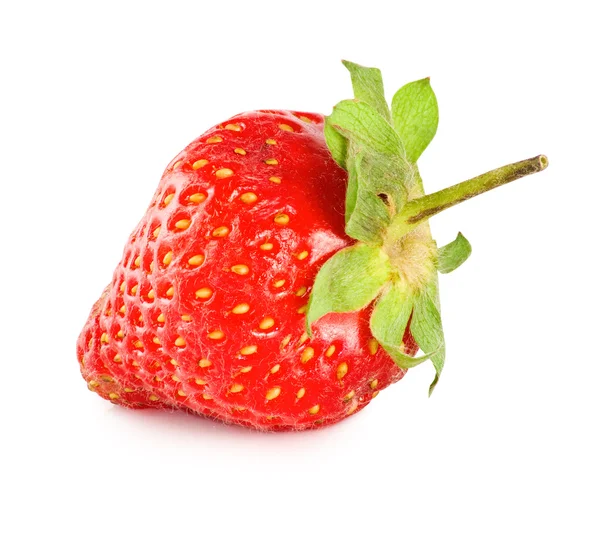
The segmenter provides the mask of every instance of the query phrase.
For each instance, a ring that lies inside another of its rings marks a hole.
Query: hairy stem
[[[407,203],[394,218],[388,230],[387,241],[395,241],[434,215],[444,210],[485,192],[523,177],[544,170],[548,165],[548,160],[546,156],[540,155],[533,158],[510,164],[488,172],[432,194],[417,198]]]

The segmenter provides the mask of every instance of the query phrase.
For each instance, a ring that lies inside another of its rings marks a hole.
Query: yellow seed
[[[167,289],[166,294],[167,297],[172,297],[174,294],[174,287],[172,286]]]
[[[325,354],[327,358],[328,357],[331,357],[334,353],[336,349],[335,345],[330,345]]]
[[[250,270],[248,266],[243,264],[239,264],[231,267],[231,271],[239,275],[244,275],[248,274]]]
[[[219,330],[216,330],[211,332],[207,335],[209,339],[218,340],[223,339],[225,336],[223,332]]]
[[[309,339],[309,337],[307,333],[305,332],[303,332],[297,343],[298,346],[303,344],[303,343]]]
[[[274,222],[278,224],[285,225],[289,224],[290,219],[288,215],[284,213],[280,213],[282,214],[277,214],[274,218]]]
[[[173,253],[172,251],[168,251],[164,256],[162,261],[164,265],[169,265],[171,262],[173,257]]]
[[[215,228],[212,233],[213,238],[214,237],[224,237],[228,235],[229,233],[229,228],[225,226],[221,226],[216,228]]]
[[[184,338],[180,336],[180,337],[177,338],[174,343],[176,347],[184,347],[186,346],[186,342]]]
[[[100,378],[103,382],[107,382],[112,383],[114,382],[114,379],[109,375],[101,375]]]
[[[172,375],[171,378],[174,382],[181,382],[180,378],[176,375]]]
[[[154,401],[158,401],[159,398],[155,395],[153,394],[149,396],[149,400]]]
[[[307,305],[302,305],[297,311],[298,314],[305,314],[307,310]]]
[[[139,256],[137,256],[134,262],[134,265],[139,268],[141,264],[141,257]]]
[[[251,192],[246,192],[241,195],[240,195],[239,199],[243,202],[247,204],[251,204],[257,201],[258,197],[255,193]]]
[[[379,345],[376,339],[372,338],[368,341],[368,349],[371,355],[375,355],[377,351],[378,351]]]
[[[279,124],[279,128],[284,131],[294,132],[294,128],[287,124]]]
[[[282,287],[285,283],[286,282],[284,279],[280,279],[273,282],[273,286],[276,288],[278,288]]]
[[[138,318],[138,322],[143,326],[144,320],[143,316],[141,313]]]
[[[281,391],[281,387],[273,387],[267,391],[265,396],[268,401],[272,400],[276,398],[280,395]]]
[[[299,400],[300,399],[304,396],[306,391],[305,388],[300,388],[296,394],[296,396]]]
[[[240,354],[245,356],[250,355],[256,353],[258,349],[256,345],[251,345],[249,346],[245,346],[240,349]]]
[[[374,398],[379,394],[379,390],[377,390],[372,393],[372,398]]]
[[[299,260],[303,260],[307,258],[309,254],[308,251],[301,251],[297,256],[297,257]]]
[[[135,361],[131,361],[133,362],[131,363],[133,367],[138,367],[140,366],[138,362],[134,360]]]
[[[301,354],[301,363],[305,364],[306,363],[314,357],[315,352],[313,348],[309,346],[304,349]]]
[[[180,388],[177,392],[178,395],[182,397],[185,397],[186,395],[185,391],[181,389]]]
[[[238,371],[241,373],[247,373],[251,371],[252,370],[252,366],[245,366]]]
[[[273,176],[269,178],[269,182],[270,181],[276,184],[280,184],[281,182],[281,178],[279,177]]]
[[[188,229],[191,223],[192,222],[188,219],[181,219],[176,222],[175,225],[176,228],[182,230]]]
[[[277,143],[277,141],[275,139],[269,138],[267,139],[266,139],[265,143],[269,145],[276,145]]]
[[[205,358],[201,358],[198,363],[199,367],[203,368],[210,367],[212,364],[213,363],[209,360]]]
[[[247,153],[243,148],[239,148],[239,147],[234,149],[234,152],[241,155],[246,155]]]
[[[213,293],[212,289],[211,289],[207,287],[206,287],[198,289],[195,293],[196,297],[202,299],[206,299],[211,297]]]
[[[358,403],[355,399],[346,413],[348,415],[353,414],[351,413],[355,412],[358,407]]]
[[[138,286],[139,285],[134,285],[130,290],[130,294],[134,296],[137,294]]]
[[[225,129],[233,131],[238,131],[238,132],[242,130],[242,127],[238,124],[227,124],[225,127]]]
[[[261,320],[259,327],[261,330],[265,330],[269,329],[273,327],[275,323],[275,320],[271,317],[266,317]]]
[[[150,264],[149,268],[149,272],[147,273],[153,273],[155,265],[155,263],[153,260]]]
[[[183,163],[183,161],[179,160],[181,161],[177,161],[173,166],[172,169],[174,170],[180,167]]]
[[[120,397],[119,394],[112,392],[110,393],[109,394],[109,398],[115,400],[113,399],[118,399]]]
[[[124,332],[121,330],[119,330],[116,335],[117,338],[122,339],[124,338]]]
[[[90,380],[88,384],[91,388],[95,388],[100,385],[99,384],[97,381],[94,380]]]
[[[188,322],[192,321],[192,317],[190,315],[186,314],[185,314],[181,316],[182,321]]]
[[[206,195],[202,193],[195,193],[191,195],[190,195],[188,199],[189,201],[193,203],[198,204],[202,202],[206,199]]]
[[[320,410],[320,405],[318,404],[316,405],[315,405],[309,409],[308,410],[309,414],[313,415],[317,414]]]
[[[175,196],[174,193],[170,193],[172,194],[169,194],[164,198],[163,203],[164,206],[168,206]]]
[[[117,354],[113,357],[113,361],[117,363],[122,363],[122,359],[120,355],[118,354]]]
[[[274,245],[271,243],[265,243],[260,245],[260,249],[262,250],[269,251],[273,249]]]
[[[143,349],[143,344],[140,340],[136,340],[133,344],[134,347],[138,349]]]
[[[153,343],[160,346],[161,345],[162,345],[159,338],[156,336],[154,337],[153,338]]]
[[[152,289],[148,292],[147,297],[150,300],[154,300],[155,296],[155,293],[153,289]]]
[[[298,118],[304,122],[308,123],[312,123],[313,121],[309,118],[305,116],[301,116]]]
[[[154,238],[157,238],[159,235],[161,230],[161,226],[158,226],[153,232],[152,234]]]
[[[220,179],[222,179],[230,177],[234,174],[233,170],[232,170],[228,168],[221,168],[215,172],[215,176]]]
[[[196,170],[203,167],[209,163],[208,160],[205,159],[201,159],[196,161],[192,164],[192,168],[195,170]],[[195,202],[196,201],[191,201],[193,202]],[[191,200],[191,196],[190,199]]]
[[[296,296],[301,297],[305,295],[307,290],[307,288],[303,286],[304,287],[300,287],[296,292]]]
[[[193,256],[188,260],[188,264],[192,266],[197,266],[201,265],[204,261],[204,255],[200,254],[198,254]]]
[[[269,369],[271,374],[277,373],[280,369],[280,365],[278,364]]]
[[[268,165],[272,165],[273,166],[278,165],[278,160],[274,158],[269,158],[265,160],[264,159],[264,163]]]
[[[204,380],[199,378],[195,378],[195,380],[194,380],[197,385],[205,385],[208,383]]]
[[[212,136],[206,140],[206,143],[210,144],[219,143],[223,141],[223,138],[220,136]]]
[[[178,366],[178,362],[174,359],[171,359],[170,362],[173,366]]]
[[[125,282],[122,282],[119,289],[120,293],[123,293],[125,290],[126,286]]]
[[[162,323],[166,322],[165,321],[165,317],[163,313],[161,313],[157,318],[157,322]]]
[[[128,387],[124,388],[124,390],[126,393],[133,393],[135,390],[131,388]]]
[[[105,332],[103,332],[100,339],[101,343],[108,343],[109,341],[108,334]]]
[[[280,349],[282,349],[286,347],[289,343],[290,341],[292,336],[291,335],[287,335],[282,341],[280,345]]]
[[[337,379],[340,380],[347,374],[348,370],[348,364],[345,362],[343,362],[338,365],[336,373]]]
[[[246,303],[240,303],[233,308],[232,311],[233,314],[243,314],[247,313],[250,309],[250,305]]]
[[[230,390],[231,393],[238,393],[244,390],[244,386],[240,384],[236,383],[231,385]]]
[[[213,398],[212,396],[206,393],[202,395],[203,399],[208,400],[212,400]]]
[[[374,390],[375,389],[377,388],[378,384],[378,379],[373,379],[369,384],[370,388]]]
[[[354,397],[355,396],[355,392],[356,391],[352,390],[346,394],[343,398],[343,401],[348,401]]]

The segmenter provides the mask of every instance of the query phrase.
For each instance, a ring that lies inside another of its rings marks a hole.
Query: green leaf
[[[324,137],[329,150],[333,158],[341,168],[346,169],[347,149],[348,142],[345,137],[341,134],[330,124],[329,117],[326,117],[324,127]]]
[[[415,340],[423,352],[428,354],[436,371],[435,378],[430,386],[429,393],[431,395],[438,381],[444,365],[445,357],[445,344],[440,311],[437,284],[437,275],[430,285],[422,289],[415,299],[414,304],[414,310],[411,325],[411,332]]]
[[[353,160],[354,165],[349,184],[348,196],[352,195],[353,203],[350,213],[348,201],[346,206],[347,210],[346,233],[350,236],[360,241],[372,244],[381,244],[386,230],[397,211],[404,203],[407,197],[406,183],[411,181],[410,175],[414,171],[405,160],[397,156],[384,156],[365,147]]]
[[[390,111],[384,95],[384,89],[381,71],[376,68],[369,68],[345,60],[341,61],[350,72],[355,99],[363,101],[371,106],[383,117],[389,122],[391,120]]]
[[[350,100],[344,100],[337,104],[326,121],[349,141],[363,147],[367,147],[374,151],[387,155],[404,156],[404,151],[400,137],[392,127],[373,107],[362,101]]]
[[[440,273],[450,273],[464,263],[468,258],[472,252],[472,248],[468,240],[459,232],[455,240],[442,247],[438,251],[437,268]]]
[[[358,179],[360,154],[357,154],[354,146],[351,146],[347,156],[348,183],[347,186],[345,204],[345,221],[347,224],[355,209],[358,195]]]
[[[388,256],[378,247],[373,247],[362,243],[340,250],[324,264],[317,275],[309,300],[306,320],[307,324],[307,332],[311,335],[311,325],[321,317],[331,312],[349,312],[361,309],[368,305],[378,294],[385,283],[391,278],[391,267]]]
[[[394,96],[392,102],[392,112],[393,124],[405,147],[407,159],[415,163],[422,153],[432,140],[436,132],[438,124],[438,109],[436,97],[430,85],[429,77],[404,85]]]
[[[370,319],[370,326],[372,334],[400,368],[409,369],[429,359],[427,355],[417,358],[405,354],[403,342],[405,331],[413,310],[413,304],[412,297],[407,290],[405,285],[395,281],[387,287],[377,301]]]

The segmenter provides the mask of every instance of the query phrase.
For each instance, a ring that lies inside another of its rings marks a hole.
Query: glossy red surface
[[[313,340],[306,337],[303,312],[315,276],[322,264],[335,252],[353,242],[344,234],[344,199],[347,174],[330,158],[322,133],[323,117],[315,114],[280,111],[261,111],[240,114],[208,131],[180,153],[166,169],[148,211],[130,237],[110,284],[94,307],[78,341],[77,351],[83,375],[90,389],[109,400],[128,407],[174,407],[261,429],[302,429],[335,422],[365,407],[379,391],[404,375],[384,351],[374,346],[368,327],[370,310],[327,316],[315,324]],[[408,351],[415,353],[416,347],[409,335],[405,340]]]

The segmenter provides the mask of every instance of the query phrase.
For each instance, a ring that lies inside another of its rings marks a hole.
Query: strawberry
[[[391,113],[384,99],[380,71],[345,62],[351,73],[356,100],[340,102],[328,118],[313,113],[267,110],[239,114],[207,131],[177,155],[164,172],[148,210],[131,235],[109,285],[93,307],[77,343],[78,360],[89,389],[106,399],[129,408],[181,408],[229,422],[261,429],[303,429],[333,423],[361,410],[384,388],[401,379],[408,368],[430,359],[436,370],[435,386],[443,365],[445,353],[437,293],[437,271],[450,272],[468,258],[471,248],[463,235],[439,250],[430,235],[427,218],[445,208],[548,165],[544,156],[513,164],[425,197],[416,162],[437,129],[437,104],[427,78],[403,87],[394,97]],[[419,345],[426,355],[415,358]]]

